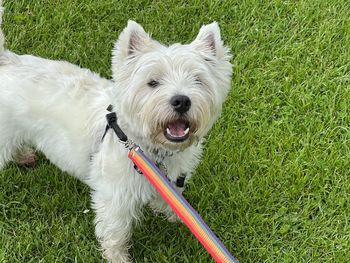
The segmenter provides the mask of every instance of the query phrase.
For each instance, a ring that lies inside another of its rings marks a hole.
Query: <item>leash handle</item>
[[[155,164],[142,151],[139,146],[135,145],[130,150],[128,156],[142,173],[146,176],[151,183],[169,205],[206,249],[217,263],[238,263],[238,261],[234,258],[223,244],[206,224],[197,212],[175,188],[170,181],[166,178]]]

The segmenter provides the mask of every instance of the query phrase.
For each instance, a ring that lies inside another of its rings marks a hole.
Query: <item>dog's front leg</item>
[[[164,199],[160,194],[157,194],[151,201],[149,205],[155,214],[160,214],[162,215],[171,223],[181,222],[180,218],[177,215]],[[182,186],[181,188],[177,187],[177,190],[181,195],[184,190],[184,189]]]
[[[96,230],[95,228],[96,235],[102,246],[104,256],[109,262],[116,263],[122,263],[131,262],[131,260],[128,252],[129,244],[129,239],[131,235],[132,227],[134,219],[138,216],[139,204],[133,197],[126,192],[122,191],[117,191],[117,193],[107,198],[104,193],[94,192],[92,196],[96,217],[95,221],[96,225]]]

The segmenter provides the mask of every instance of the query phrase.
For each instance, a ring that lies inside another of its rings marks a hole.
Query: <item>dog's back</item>
[[[87,174],[89,154],[94,151],[94,142],[98,139],[94,137],[93,125],[87,125],[99,113],[94,111],[93,99],[104,92],[111,86],[111,82],[90,71],[64,61],[54,61],[30,55],[18,55],[4,48],[4,36],[1,31],[0,36],[0,136],[0,168],[4,166],[7,161],[12,160],[15,155],[20,152],[24,145],[31,145],[42,152],[54,163],[62,169],[76,175],[82,179]],[[100,120],[104,120],[104,105],[101,109],[102,114]],[[107,100],[109,96],[99,96]],[[109,100],[102,104],[108,106]]]

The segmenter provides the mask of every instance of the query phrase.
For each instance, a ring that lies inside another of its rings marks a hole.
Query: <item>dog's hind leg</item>
[[[8,162],[15,159],[16,155],[18,155],[19,149],[20,149],[24,146],[23,141],[24,143],[23,133],[22,133],[12,125],[10,123],[4,116],[5,115],[0,114],[0,127],[3,127],[0,131],[0,169],[4,167],[6,164]]]
[[[28,146],[19,144],[17,140],[11,140],[4,142],[0,139],[0,169],[4,167],[8,161],[14,160],[19,166],[27,168],[32,168],[36,166],[37,162],[37,157],[35,153],[35,150]]]
[[[0,136],[0,169],[4,167],[8,161],[12,160],[17,148],[16,145],[15,140],[9,140],[8,138]]]

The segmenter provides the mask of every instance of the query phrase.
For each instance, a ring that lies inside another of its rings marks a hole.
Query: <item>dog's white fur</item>
[[[127,135],[142,148],[152,158],[157,161],[163,159],[168,172],[168,176],[173,182],[182,173],[187,173],[188,179],[200,160],[202,140],[220,114],[222,104],[230,88],[231,68],[229,51],[222,43],[217,22],[202,27],[196,39],[188,45],[175,44],[170,46],[165,46],[152,39],[139,24],[130,20],[115,45],[112,62],[113,80],[102,79],[98,74],[63,61],[54,61],[28,55],[17,55],[3,48],[4,38],[1,31],[0,41],[0,169],[10,160],[18,150],[29,145],[44,153],[49,160],[63,170],[77,177],[91,187],[93,207],[96,213],[96,234],[101,243],[106,258],[112,262],[130,262],[127,247],[133,222],[141,217],[140,211],[144,205],[149,204],[156,210],[165,213],[171,221],[175,216],[146,179],[135,171],[124,146],[118,142],[118,138],[110,131],[101,143],[106,124],[107,105],[112,104],[118,116],[118,123]],[[164,132],[167,123],[179,117],[168,101],[176,94],[187,95],[192,101],[191,107],[184,117],[191,123],[190,137],[183,142],[174,143],[166,139]],[[153,88],[146,84],[153,79],[159,80],[159,86]]]

